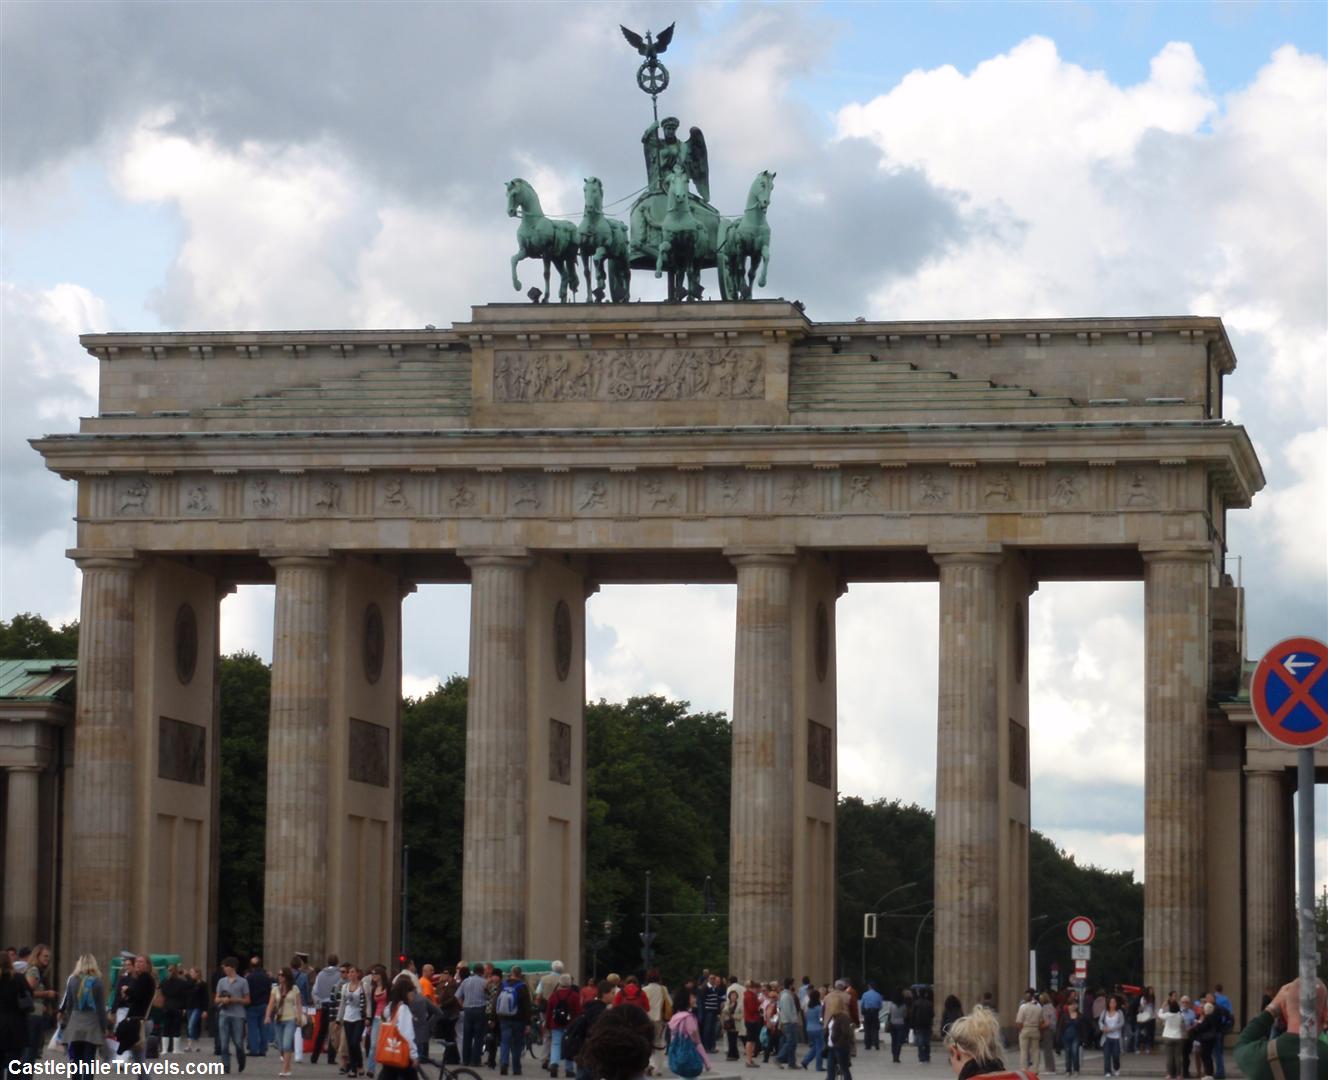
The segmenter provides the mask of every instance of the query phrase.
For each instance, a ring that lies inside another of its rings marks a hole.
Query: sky
[[[72,486],[44,471],[27,438],[73,429],[95,409],[96,364],[76,343],[79,332],[423,326],[467,318],[470,304],[512,300],[503,182],[519,174],[533,182],[547,211],[577,212],[583,176],[602,177],[608,202],[641,187],[640,134],[651,118],[618,23],[642,32],[677,21],[662,109],[706,131],[714,203],[728,212],[760,169],[777,170],[769,294],[801,298],[813,320],[1202,314],[1223,317],[1240,365],[1226,383],[1225,415],[1247,427],[1269,481],[1251,509],[1230,515],[1230,569],[1246,586],[1250,656],[1288,635],[1328,636],[1328,6],[1320,3],[467,4],[7,3],[0,16],[0,618],[33,609],[56,621],[78,616],[78,573],[62,556],[73,543]],[[1143,592],[1141,583],[1043,584],[1031,601],[1032,823],[1081,860],[1143,872]],[[934,804],[938,588],[925,585],[855,586],[838,602],[840,787],[845,793]],[[589,601],[587,685],[592,699],[656,691],[727,712],[732,699],[733,587],[607,587]],[[406,692],[419,695],[466,665],[467,589],[431,586],[404,601]],[[223,603],[223,647],[271,654],[271,588],[246,587]],[[1321,865],[1328,865],[1328,807],[1320,807]]]

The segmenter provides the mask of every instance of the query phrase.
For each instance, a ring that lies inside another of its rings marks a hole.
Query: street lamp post
[[[913,984],[916,985],[920,982],[919,973],[919,947],[922,930],[926,923],[934,913],[935,909],[934,906],[927,911],[920,921],[918,929],[915,936],[914,959],[914,975]]]
[[[889,890],[872,903],[864,912],[864,921],[861,951],[861,977],[864,988],[867,981],[866,954],[866,930],[865,919],[868,914],[876,912],[883,901],[893,894],[919,884],[915,881],[897,886]]]

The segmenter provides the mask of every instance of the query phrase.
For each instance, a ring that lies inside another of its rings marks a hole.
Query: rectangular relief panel
[[[833,732],[829,727],[809,719],[807,741],[807,782],[829,789],[833,783]]]
[[[1009,732],[1009,781],[1026,789],[1028,788],[1028,730],[1011,717],[1008,722]]]
[[[572,730],[569,724],[551,718],[549,722],[549,766],[548,777],[550,781],[570,786],[572,775]]]
[[[207,736],[206,727],[160,715],[158,723],[158,761],[157,774],[158,778],[199,786],[206,784]]]
[[[350,717],[349,722],[349,743],[348,776],[351,781],[382,787],[390,786],[390,732],[388,727]]]

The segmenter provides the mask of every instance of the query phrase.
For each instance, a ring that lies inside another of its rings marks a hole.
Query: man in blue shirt
[[[868,982],[868,987],[858,1003],[861,1009],[864,1031],[863,1049],[880,1049],[879,1035],[880,1031],[880,1014],[884,1001],[874,982]]]
[[[1214,988],[1214,1000],[1220,1016],[1219,1033],[1214,1045],[1214,1080],[1225,1080],[1224,1053],[1224,1041],[1226,1034],[1234,1027],[1234,1015],[1230,999],[1224,994],[1222,984],[1218,983]]]

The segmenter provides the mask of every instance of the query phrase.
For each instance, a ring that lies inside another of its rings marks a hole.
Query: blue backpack
[[[668,1068],[674,1075],[691,1080],[701,1074],[704,1068],[702,1060],[692,1039],[679,1031],[669,1042],[667,1057]]]

